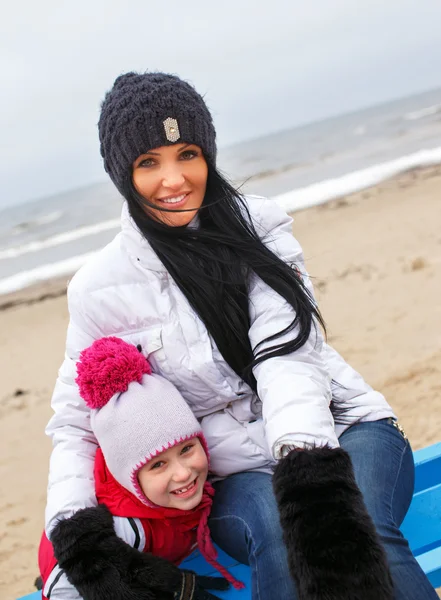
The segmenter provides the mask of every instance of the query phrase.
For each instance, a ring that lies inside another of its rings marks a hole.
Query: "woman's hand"
[[[171,562],[148,553],[143,553],[131,547],[115,534],[112,515],[104,505],[80,510],[70,518],[59,522],[52,532],[51,540],[58,563],[84,600],[172,600],[176,598],[184,600],[216,600],[216,596],[209,593],[206,589],[228,589],[229,583],[222,578],[201,577],[189,571],[181,570]]]
[[[299,452],[293,451],[279,461],[274,471],[273,484],[281,521],[291,574],[296,582],[299,600],[317,600],[321,598],[336,600],[355,598],[359,600],[393,600],[392,582],[385,554],[356,482],[350,457],[342,448],[317,447]]]
[[[285,458],[290,452],[295,451],[301,451],[304,449],[303,448],[292,446],[294,445],[286,445],[286,444],[281,446],[280,451],[280,458]]]

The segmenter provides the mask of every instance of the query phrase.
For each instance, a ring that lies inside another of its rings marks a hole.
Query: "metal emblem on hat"
[[[180,134],[177,120],[173,118],[169,117],[163,121],[163,123],[167,140],[171,142],[175,142],[179,140]]]

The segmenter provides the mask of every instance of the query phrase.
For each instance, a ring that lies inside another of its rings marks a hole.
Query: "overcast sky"
[[[117,75],[128,70],[160,70],[173,72],[193,82],[206,99],[215,118],[220,146],[441,86],[441,0],[188,0],[129,0],[24,0],[3,4],[0,27],[0,58],[1,80],[0,109],[0,207],[51,194],[106,179],[99,155],[96,126],[100,102]]]

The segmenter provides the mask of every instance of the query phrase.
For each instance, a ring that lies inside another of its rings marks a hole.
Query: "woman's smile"
[[[145,200],[143,209],[156,220],[173,227],[180,227],[188,225],[202,205],[205,196],[208,172],[208,167],[200,146],[192,144],[177,144],[169,146],[165,146],[153,149],[139,156],[133,164],[132,178],[135,189]]]
[[[163,198],[158,198],[157,197],[156,202],[161,202],[161,203],[173,205],[174,208],[180,208],[184,205],[188,198],[191,192],[186,192],[179,195],[170,196]]]

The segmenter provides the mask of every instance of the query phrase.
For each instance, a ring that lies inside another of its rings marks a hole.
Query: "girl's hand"
[[[184,600],[216,600],[216,596],[209,593],[205,589],[228,589],[229,583],[222,578],[201,577],[191,572],[182,570],[172,563],[160,557],[134,549],[116,535],[113,524],[113,517],[104,505],[80,510],[70,518],[59,522],[52,532],[51,541],[60,567],[64,570],[69,581],[78,591],[84,600],[101,600],[111,598],[115,600],[173,600],[177,598]]]

